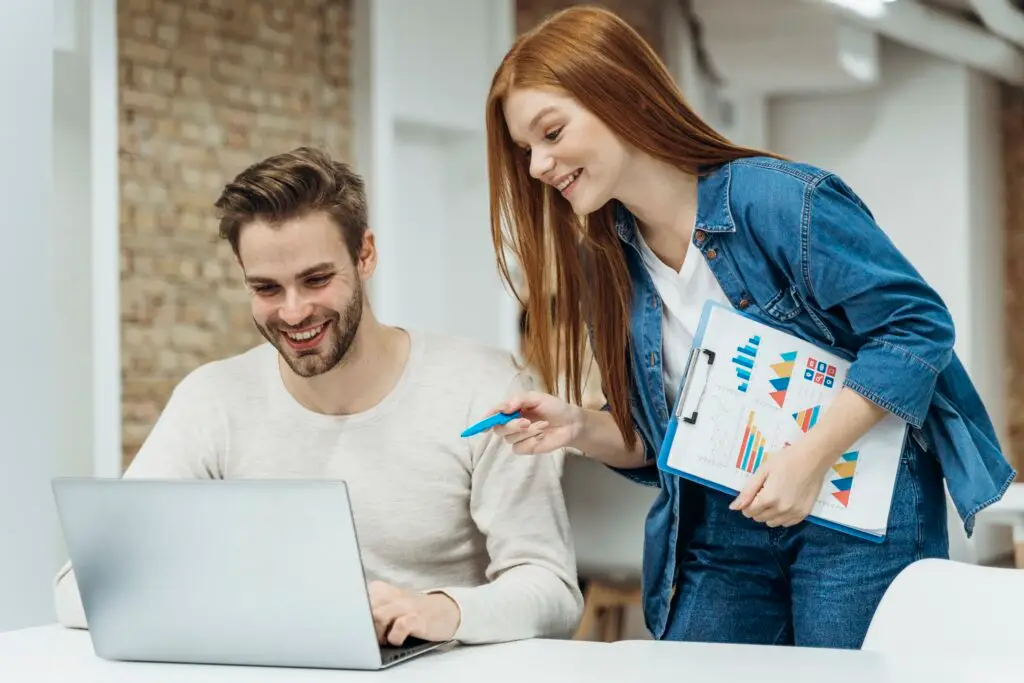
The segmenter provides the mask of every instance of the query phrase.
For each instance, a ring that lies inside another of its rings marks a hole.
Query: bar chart
[[[747,344],[737,347],[737,354],[731,360],[735,367],[737,378],[741,381],[737,389],[741,392],[746,393],[749,387],[749,383],[753,372],[755,361],[760,343],[760,336],[754,336],[749,338]]]

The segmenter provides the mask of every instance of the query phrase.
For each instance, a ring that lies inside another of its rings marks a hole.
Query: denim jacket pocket
[[[781,290],[766,304],[762,308],[765,314],[785,329],[816,345],[834,347],[836,343],[836,336],[826,322],[818,315],[814,311],[813,307],[806,304],[798,288],[794,285],[790,285]]]

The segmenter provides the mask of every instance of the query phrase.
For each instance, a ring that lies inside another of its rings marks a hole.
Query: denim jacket
[[[970,536],[976,513],[1000,498],[1016,475],[1002,454],[995,431],[982,402],[953,349],[955,329],[944,303],[877,225],[865,204],[834,174],[807,165],[764,157],[737,160],[713,169],[699,180],[697,218],[693,238],[733,306],[759,321],[795,335],[852,362],[844,385],[907,421],[920,446],[939,460],[953,502]],[[632,415],[651,463],[641,469],[615,470],[634,480],[661,489],[647,517],[644,542],[643,595],[646,624],[656,639],[664,634],[676,574],[676,554],[680,536],[682,487],[677,477],[659,471],[655,463],[673,407],[667,403],[662,367],[662,302],[643,263],[637,242],[635,218],[616,202],[617,226],[632,281],[630,369]]]

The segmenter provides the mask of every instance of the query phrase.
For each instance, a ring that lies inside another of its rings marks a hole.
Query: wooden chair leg
[[[596,593],[598,592],[595,586],[595,582],[591,581],[587,586],[584,592],[584,609],[582,617],[573,636],[573,640],[590,640],[594,631],[598,624],[599,610],[595,602]]]
[[[640,604],[640,588],[635,584],[613,584],[598,580],[592,580],[588,583],[584,598],[584,612],[573,638],[577,640],[596,640],[606,642],[612,642],[623,639],[624,634],[626,611],[630,606]]]

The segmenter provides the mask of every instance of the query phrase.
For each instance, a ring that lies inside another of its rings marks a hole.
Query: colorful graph
[[[774,390],[770,394],[771,397],[780,408],[783,406],[792,374],[793,374],[797,352],[781,353],[782,362],[773,364],[772,363],[771,367],[776,376],[770,382]]]
[[[802,432],[806,433],[812,427],[816,424],[820,414],[821,406],[819,405],[792,414]]]
[[[765,451],[766,443],[766,438],[754,424],[756,416],[755,411],[750,411],[741,443],[736,463],[736,468],[753,474],[762,462],[767,459],[768,455]]]
[[[806,368],[804,372],[804,378],[809,381],[830,388],[834,387],[834,380],[837,370],[835,366],[811,357],[808,359]]]
[[[858,451],[852,451],[843,454],[837,464],[833,465],[832,469],[839,477],[830,482],[838,490],[831,494],[846,508],[848,505],[853,481],[858,459]]]
[[[747,345],[737,347],[737,355],[731,359],[735,366],[736,374],[740,381],[738,388],[739,392],[746,392],[748,388],[756,357],[760,341],[760,335],[749,338]]]

